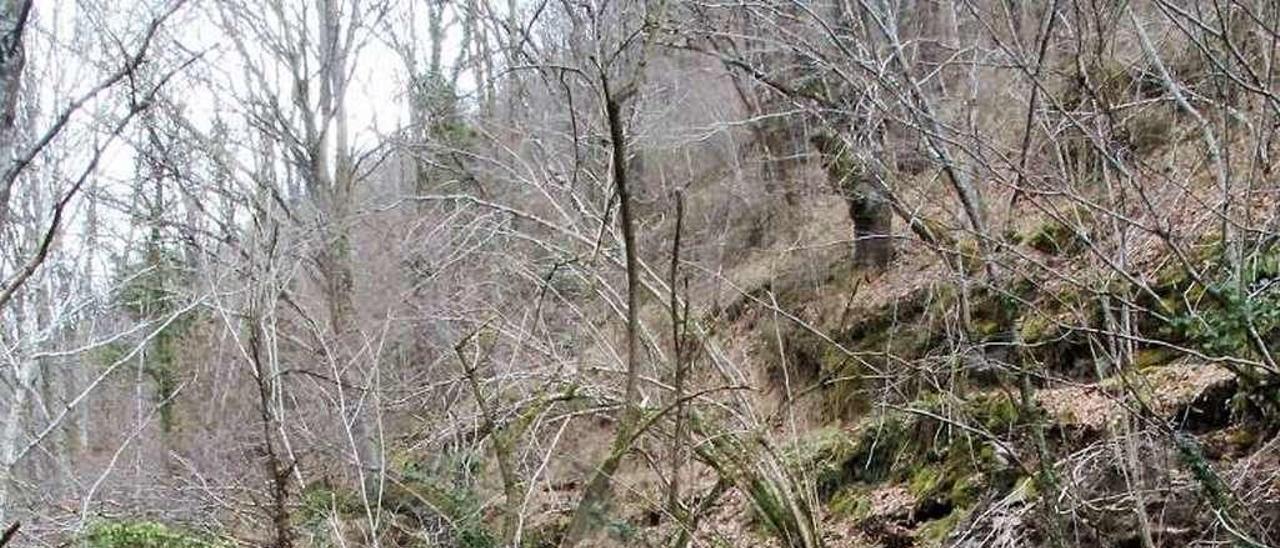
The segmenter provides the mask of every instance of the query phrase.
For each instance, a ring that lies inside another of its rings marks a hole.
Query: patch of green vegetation
[[[1133,355],[1134,365],[1140,370],[1142,370],[1167,364],[1168,363],[1179,356],[1179,353],[1167,347],[1150,347],[1137,350]]]
[[[437,528],[444,524],[448,529],[447,545],[465,548],[495,548],[501,545],[497,524],[487,523],[485,513],[486,500],[477,491],[476,480],[481,473],[482,460],[465,451],[444,453],[425,459],[416,459],[406,454],[393,455],[389,460],[397,481],[385,484],[380,501],[371,499],[370,504],[379,504],[383,510],[394,514],[408,528]],[[295,524],[314,546],[341,546],[341,539],[332,538],[334,532],[329,520],[356,520],[364,518],[364,504],[358,492],[348,487],[336,486],[325,482],[308,485],[302,491],[299,505],[294,513]]]
[[[829,417],[851,419],[868,413],[870,399],[866,392],[870,385],[867,379],[874,371],[899,367],[903,361],[924,357],[940,334],[920,318],[924,309],[923,298],[918,297],[856,319],[852,326],[829,335],[829,340],[803,329],[793,329],[783,334],[785,360],[772,359],[766,367],[771,385],[783,386],[784,374],[794,387],[822,383],[823,407]],[[789,368],[782,371],[783,362]]]
[[[867,518],[873,509],[869,496],[869,489],[863,485],[850,485],[835,493],[827,504],[829,511],[834,515],[847,518],[856,522]]]
[[[1025,345],[1022,350],[1034,358],[1034,362],[1041,364],[1048,370],[1070,369],[1082,356],[1087,356],[1089,351],[1089,335],[1087,331],[1076,326],[1095,327],[1102,324],[1102,312],[1098,299],[1088,298],[1076,287],[1068,287],[1054,292],[1047,292],[1038,296],[1030,306],[1021,306],[1015,311],[1018,340]]]
[[[960,265],[963,269],[965,273],[971,276],[976,275],[981,272],[984,266],[984,261],[983,252],[976,240],[972,239],[964,239],[959,241],[955,242],[954,248],[960,259]]]
[[[417,75],[413,82],[411,99],[413,106],[428,117],[430,124],[425,128],[429,136],[455,147],[463,147],[475,137],[475,131],[459,113],[460,99],[456,90],[444,75],[430,71]]]
[[[992,442],[968,430],[955,427],[955,423],[966,424],[995,436],[1007,436],[1024,420],[1016,402],[1003,393],[981,393],[964,400],[944,399],[939,396],[923,397],[909,406],[919,412],[886,412],[842,439],[839,431],[826,430],[811,441],[817,449],[805,453],[813,458],[818,493],[833,514],[857,521],[868,518],[875,510],[870,495],[879,485],[902,485],[915,500],[916,512],[927,514],[927,538],[941,539],[989,492],[1006,492],[1014,486],[1021,473],[1001,462]],[[944,422],[930,415],[949,418]]]
[[[884,371],[901,368],[904,362],[925,357],[933,347],[940,334],[922,314],[922,305],[913,304],[906,308],[902,308],[879,319],[865,323],[840,335],[837,340],[854,355],[849,355],[829,344],[824,343],[821,366],[822,379],[830,383],[824,391],[824,407],[831,416],[845,419],[863,416],[870,410],[867,390],[873,385],[865,378],[876,370]]]
[[[196,324],[197,318],[194,313],[179,314],[187,280],[187,269],[179,250],[161,241],[154,233],[146,244],[146,253],[134,263],[122,261],[117,269],[120,282],[116,302],[136,319],[168,322],[155,333],[142,351],[142,369],[155,388],[155,399],[159,404],[160,424],[165,432],[172,431],[177,423],[172,400],[181,381],[180,351],[187,335]],[[103,349],[99,361],[109,364],[116,362],[126,354],[131,343],[123,342],[118,345]]]
[[[1208,237],[1184,251],[1183,255],[1195,270],[1194,276],[1186,262],[1172,260],[1157,271],[1156,299],[1147,298],[1142,304],[1159,311],[1146,319],[1151,329],[1168,342],[1191,347],[1211,357],[1229,357],[1262,361],[1264,353],[1274,355],[1280,351],[1280,246],[1262,245],[1248,253],[1241,264],[1237,264],[1220,238]],[[1233,402],[1237,411],[1259,412],[1265,417],[1280,417],[1280,397],[1273,388],[1269,373],[1247,365],[1237,365],[1231,368],[1239,380],[1240,390]],[[1142,360],[1138,366],[1151,366]],[[1165,362],[1163,355],[1155,355]]]
[[[1003,393],[989,393],[987,394],[975,394],[966,401],[962,409],[969,418],[974,422],[981,425],[986,431],[997,435],[1010,432],[1019,421],[1021,417],[1021,411],[1017,403]]]
[[[1171,293],[1189,293],[1200,288],[1201,293],[1175,300],[1167,304],[1173,316],[1168,322],[1165,334],[1194,345],[1203,352],[1212,356],[1259,358],[1259,339],[1267,342],[1268,352],[1276,352],[1280,347],[1270,343],[1280,331],[1280,283],[1275,282],[1280,276],[1280,250],[1270,249],[1258,254],[1241,269],[1236,280],[1230,265],[1225,264],[1225,255],[1221,244],[1210,244],[1205,251],[1211,256],[1210,266],[1203,269],[1201,275],[1208,287],[1200,287],[1187,275],[1177,276],[1166,272],[1165,277],[1170,278],[1170,284],[1162,288]]]
[[[784,546],[813,546],[817,541],[815,513],[803,493],[800,480],[803,465],[788,461],[784,451],[780,454],[758,435],[753,433],[724,433],[709,436],[706,443],[694,447],[702,460],[715,469],[722,480],[730,483],[744,495],[751,504],[751,522],[778,539]]]
[[[606,518],[605,529],[608,535],[614,540],[626,543],[634,542],[638,536],[638,531],[636,526],[624,520]]]
[[[336,514],[340,516],[355,515],[361,511],[362,505],[357,494],[350,490],[337,488],[323,483],[316,483],[305,486],[301,494],[301,503],[295,514],[299,526],[306,530],[318,530],[323,533],[328,530],[327,520],[330,515]]]
[[[1050,219],[1035,227],[1025,234],[1021,235],[1019,239],[1022,243],[1038,251],[1051,255],[1068,255],[1078,252],[1083,248],[1084,242],[1077,234],[1076,230],[1064,223],[1055,219]]]
[[[910,436],[916,422],[909,416],[895,412],[883,414],[878,420],[867,423],[855,433],[850,444],[839,446],[840,450],[815,476],[819,497],[825,500],[845,486],[856,482],[875,483],[888,479],[896,461],[903,457],[903,450],[908,448]]]
[[[522,548],[555,548],[560,545],[568,526],[568,521],[562,515],[561,519],[555,519],[545,523],[534,526],[525,530],[521,540]]]
[[[858,483],[869,484],[892,480],[907,483],[915,495],[937,494],[960,485],[966,491],[965,479],[984,470],[995,461],[994,452],[985,441],[977,440],[969,433],[921,414],[887,412],[876,420],[866,424],[848,439],[831,439],[831,433],[823,434],[822,451],[813,453],[821,458],[816,475],[819,495],[827,500],[847,485]],[[955,410],[955,421],[971,424],[995,435],[1009,432],[1019,421],[1020,413],[1015,403],[1002,394],[982,394],[961,403]],[[943,415],[937,400],[924,399],[915,403],[916,407],[928,412]]]
[[[1053,318],[1038,312],[1031,312],[1019,322],[1019,337],[1024,343],[1035,344],[1045,342],[1058,337],[1061,333],[1060,325]]]
[[[383,498],[383,506],[406,516],[438,515],[450,523],[453,534],[453,545],[465,548],[492,548],[500,545],[500,534],[484,520],[485,501],[477,491],[475,481],[483,460],[468,452],[442,454],[432,459],[407,463],[400,472],[402,479],[387,489]]]
[[[792,467],[799,467],[821,473],[837,468],[847,460],[849,453],[856,448],[853,439],[845,432],[835,427],[828,426],[814,431],[810,433],[796,443],[784,449],[782,453],[785,464]]]
[[[88,548],[229,548],[233,545],[229,542],[183,531],[158,522],[146,521],[103,521],[91,525],[83,538]]]
[[[943,518],[924,523],[917,530],[916,540],[918,545],[928,547],[943,546],[948,535],[966,519],[971,509],[960,509],[952,512]]]
[[[936,493],[944,480],[944,472],[942,466],[932,465],[924,465],[916,468],[912,471],[908,479],[907,487],[909,492],[918,498],[924,498]]]

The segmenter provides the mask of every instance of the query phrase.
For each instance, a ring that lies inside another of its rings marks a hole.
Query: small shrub
[[[231,544],[224,541],[206,538],[178,530],[161,523],[146,521],[108,521],[95,524],[90,527],[85,539],[87,546],[93,548],[230,548]]]

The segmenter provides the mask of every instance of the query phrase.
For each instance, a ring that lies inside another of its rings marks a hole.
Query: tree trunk
[[[329,312],[329,330],[334,342],[335,354],[331,357],[339,367],[346,368],[360,352],[354,305],[354,281],[351,245],[350,214],[354,199],[355,167],[349,140],[349,125],[345,103],[348,72],[348,54],[351,44],[343,38],[349,29],[343,29],[337,0],[318,0],[320,23],[319,41],[322,64],[319,110],[322,123],[332,122],[332,134],[320,133],[312,162],[311,189],[319,199],[319,212],[323,245],[318,264]],[[350,426],[353,450],[364,495],[371,501],[381,498],[371,472],[382,467],[367,419],[360,409],[350,410],[344,400],[341,411],[354,413],[351,417],[342,417]],[[365,385],[362,379],[339,378],[342,384]],[[332,139],[332,174],[328,164],[328,149],[330,135]]]
[[[21,86],[21,78],[25,62],[25,51],[23,45],[23,33],[31,7],[31,0],[0,0],[0,174],[8,173],[16,152],[18,132],[17,115],[18,97]],[[7,221],[13,181],[6,178],[0,178],[0,227]]]
[[[858,267],[873,269],[884,268],[894,257],[894,247],[892,237],[892,212],[887,199],[868,182],[862,181],[852,190],[852,194],[845,197],[854,224],[855,242],[854,261]]]
[[[0,523],[4,523],[11,505],[10,490],[14,480],[15,461],[21,440],[21,426],[25,419],[28,395],[38,369],[36,362],[29,361],[19,365],[13,396],[9,403],[3,428],[0,432]]]
[[[619,214],[624,247],[627,281],[627,327],[626,331],[627,367],[622,409],[617,431],[609,453],[585,488],[583,496],[574,513],[561,546],[570,547],[577,546],[598,530],[603,522],[612,498],[612,478],[630,447],[635,429],[641,417],[639,405],[639,318],[640,268],[637,254],[628,183],[626,140],[619,102],[611,94],[607,80],[604,84],[607,120],[610,132],[614,183],[619,201]]]
[[[892,226],[893,210],[890,198],[875,178],[870,166],[859,159],[839,137],[819,134],[812,139],[823,158],[830,184],[845,199],[854,227],[854,261],[858,267],[872,269],[884,268],[892,259],[895,251],[892,238]]]
[[[258,390],[260,415],[267,471],[271,482],[271,507],[270,511],[275,537],[274,548],[291,548],[293,544],[292,519],[288,504],[289,492],[289,477],[294,465],[282,458],[275,442],[274,432],[280,429],[279,418],[275,412],[278,375],[274,367],[269,367],[262,351],[262,330],[259,317],[256,312],[249,317],[249,349]]]

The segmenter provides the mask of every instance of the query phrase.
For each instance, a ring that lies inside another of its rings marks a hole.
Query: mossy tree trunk
[[[884,267],[892,260],[894,253],[892,237],[892,212],[885,197],[869,184],[862,182],[852,188],[846,190],[845,198],[854,224],[855,244],[855,262],[859,267],[876,269]]]
[[[619,203],[619,215],[623,242],[627,280],[626,370],[624,392],[616,435],[607,456],[597,469],[583,491],[582,498],[573,514],[561,546],[568,548],[579,546],[603,526],[611,502],[613,477],[630,448],[641,416],[639,384],[640,342],[639,296],[640,292],[640,266],[635,244],[634,226],[628,182],[626,136],[623,126],[622,106],[611,89],[608,81],[604,80],[601,86],[605,96],[607,122],[609,128],[614,183]]]
[[[830,184],[845,199],[854,228],[854,261],[858,267],[870,269],[884,268],[892,259],[895,251],[892,238],[892,227],[893,211],[890,198],[871,170],[840,138],[828,135],[819,135],[811,139],[822,156]]]

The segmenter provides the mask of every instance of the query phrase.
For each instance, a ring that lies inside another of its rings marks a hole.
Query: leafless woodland
[[[0,0],[0,546],[115,548],[267,547],[886,546],[1280,546],[1280,189],[1271,162],[1280,125],[1280,3],[1263,0]]]

